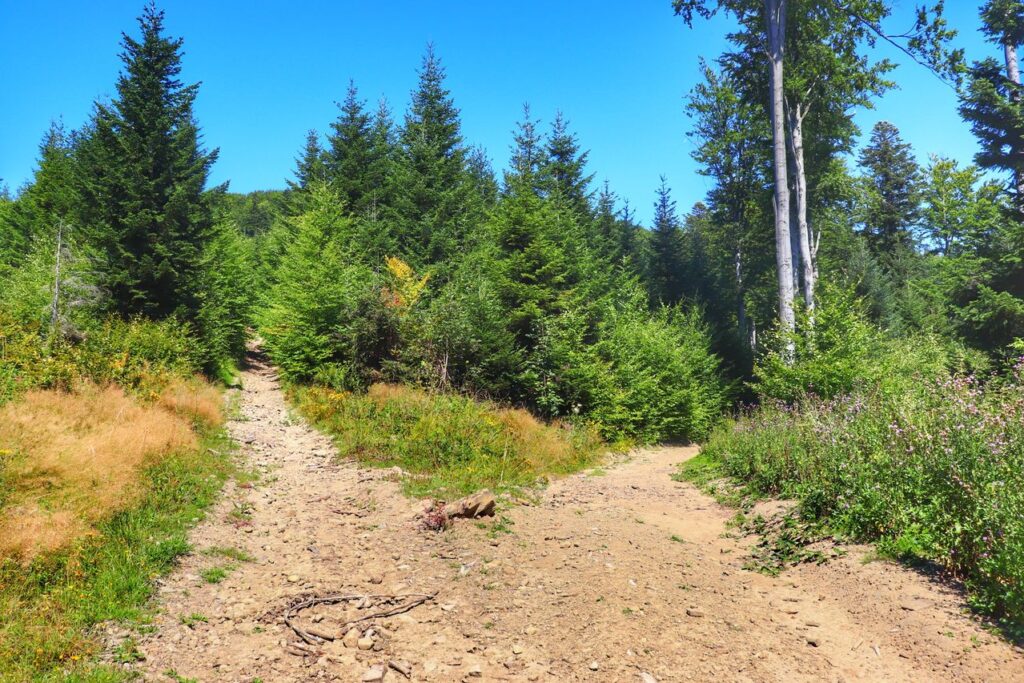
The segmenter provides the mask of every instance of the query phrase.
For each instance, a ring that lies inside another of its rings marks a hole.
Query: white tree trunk
[[[783,101],[783,62],[787,0],[765,0],[766,26],[768,41],[768,55],[770,63],[770,110],[773,139],[774,201],[777,272],[779,288],[779,317],[782,334],[792,334],[795,329],[793,267],[790,227],[790,215],[785,121]],[[795,351],[794,345],[790,342],[787,346],[788,359],[792,361]]]
[[[1003,44],[1007,76],[1010,81],[1019,87],[1021,82],[1016,44],[1008,41]],[[1019,210],[1024,210],[1024,174],[1019,170],[1014,170],[1014,181],[1016,193],[1016,202]],[[1014,150],[1017,156],[1024,154],[1024,150]],[[1012,99],[1016,101],[1020,96],[1015,94]]]
[[[810,312],[815,308],[815,289],[817,277],[816,248],[812,241],[812,235],[808,218],[808,196],[802,130],[802,125],[805,114],[801,104],[797,103],[789,112],[790,126],[790,141],[794,164],[794,182],[796,206],[796,228],[802,273],[804,302]]]

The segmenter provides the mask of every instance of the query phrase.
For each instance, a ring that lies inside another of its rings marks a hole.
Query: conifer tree
[[[676,211],[676,204],[672,199],[666,179],[662,175],[656,198],[653,232],[651,241],[652,255],[650,286],[652,302],[656,303],[675,304],[681,299],[683,286],[682,279],[684,264],[680,224]]]
[[[592,216],[590,184],[594,174],[586,174],[585,170],[589,152],[581,150],[576,135],[569,131],[568,123],[560,110],[556,115],[545,144],[546,158],[543,165],[542,172],[549,193],[563,202],[583,220]]]
[[[364,109],[365,103],[359,99],[356,85],[351,80],[344,101],[339,104],[340,114],[336,121],[331,124],[332,132],[328,137],[327,164],[330,181],[350,212],[357,215],[364,213],[371,198],[370,174],[374,171],[371,167],[373,159],[373,136],[372,117]]]
[[[472,202],[472,188],[466,172],[466,152],[463,143],[459,113],[445,84],[445,71],[431,44],[423,60],[417,89],[412,93],[412,103],[400,135],[402,151],[396,170],[396,200],[401,226],[403,249],[417,265],[438,263],[457,252],[473,219],[466,213]]]
[[[93,229],[93,237],[102,254],[104,279],[115,309],[124,314],[144,314],[159,318],[175,314],[191,321],[200,305],[195,292],[202,253],[209,236],[212,220],[208,197],[205,192],[209,171],[218,153],[204,151],[192,110],[199,84],[185,85],[180,81],[182,40],[164,36],[164,13],[149,3],[138,20],[141,36],[139,40],[123,34],[122,72],[117,84],[117,98],[109,105],[97,104],[88,141],[82,145],[81,187],[83,196],[83,223]]]
[[[537,121],[532,118],[529,103],[523,103],[523,119],[516,124],[516,128],[513,132],[513,143],[511,148],[510,171],[514,176],[530,187],[536,192],[540,193],[540,175],[544,152],[541,139],[537,129]],[[505,183],[507,190],[510,183],[507,173]]]
[[[866,191],[864,215],[862,219],[865,233],[870,245],[877,254],[893,255],[911,248],[913,243],[911,229],[919,214],[919,195],[920,171],[909,144],[903,141],[897,128],[889,122],[881,121],[874,126],[869,143],[860,153],[860,163],[866,172]]]
[[[307,133],[304,145],[300,156],[295,159],[296,164],[295,179],[287,181],[290,189],[294,191],[308,190],[313,183],[327,182],[327,168],[325,151],[321,145],[319,133],[311,128]]]

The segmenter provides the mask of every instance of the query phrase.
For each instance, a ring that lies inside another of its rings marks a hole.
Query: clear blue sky
[[[184,78],[203,83],[195,110],[208,144],[222,150],[212,178],[240,192],[283,187],[308,128],[325,131],[351,77],[371,104],[384,95],[398,116],[405,110],[425,45],[432,40],[447,69],[449,86],[461,111],[466,141],[485,146],[498,171],[507,163],[510,133],[526,100],[536,116],[548,123],[557,109],[563,110],[590,154],[590,169],[635,207],[641,220],[649,220],[659,175],[665,174],[683,211],[705,195],[707,184],[691,160],[683,98],[696,81],[698,56],[712,58],[722,52],[729,22],[722,18],[690,29],[671,13],[670,0],[521,0],[517,2],[307,1],[163,0],[170,35],[185,37]],[[0,0],[0,78],[4,98],[0,111],[0,178],[14,190],[30,177],[40,138],[51,120],[62,118],[70,129],[86,121],[93,100],[112,96],[117,73],[120,31],[133,31],[144,0],[104,0],[95,3]],[[903,89],[887,94],[874,110],[856,115],[864,131],[880,118],[894,122],[924,160],[931,151],[969,161],[977,148],[969,130],[958,117],[953,92],[919,67],[908,63],[895,72]],[[977,2],[958,0],[947,6],[969,58],[995,54],[978,36]],[[909,27],[913,1],[897,0],[895,28]]]

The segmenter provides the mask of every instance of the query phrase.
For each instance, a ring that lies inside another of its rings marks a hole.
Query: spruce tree
[[[327,164],[330,180],[351,213],[359,215],[365,211],[371,198],[372,189],[370,185],[371,164],[373,157],[373,132],[371,115],[364,110],[364,102],[358,98],[358,91],[354,82],[350,82],[344,101],[338,105],[341,112],[336,121],[331,124],[332,132],[328,137]]]
[[[545,145],[546,158],[542,170],[548,192],[574,211],[581,220],[590,218],[592,214],[590,184],[594,175],[584,173],[589,152],[581,151],[576,135],[569,131],[568,122],[559,110],[556,115]]]
[[[472,189],[466,170],[466,152],[463,143],[459,113],[445,84],[445,71],[431,44],[423,60],[417,89],[412,93],[412,103],[400,135],[402,151],[396,170],[396,200],[401,226],[401,239],[404,250],[416,265],[438,263],[457,253],[472,219],[466,213],[472,202]]]
[[[920,171],[909,144],[903,141],[897,128],[889,122],[881,121],[874,126],[869,143],[860,153],[860,163],[866,173],[866,192],[864,212],[862,219],[865,233],[872,248],[877,254],[893,256],[910,249],[913,244],[911,229],[919,214],[919,197]]]
[[[655,213],[653,231],[651,242],[652,255],[650,289],[652,301],[656,303],[675,304],[682,298],[682,276],[684,265],[680,224],[676,211],[676,204],[672,199],[666,179],[662,176],[655,203]]]
[[[287,181],[290,189],[294,191],[308,190],[313,183],[322,183],[327,181],[328,175],[325,151],[321,145],[319,133],[311,128],[307,133],[304,145],[300,156],[295,159],[296,164],[295,179]]]
[[[530,186],[534,191],[539,192],[539,183],[544,151],[542,145],[542,141],[537,130],[537,121],[532,118],[529,103],[523,103],[523,119],[516,124],[516,128],[513,133],[513,143],[511,148],[510,173]],[[505,184],[508,191],[510,184],[508,174],[506,174]]]
[[[116,310],[124,314],[143,314],[155,317],[177,315],[192,321],[199,307],[196,288],[204,246],[209,239],[212,220],[210,205],[205,191],[209,170],[218,153],[204,151],[192,110],[199,84],[185,85],[180,81],[182,40],[164,36],[164,14],[149,3],[138,21],[141,34],[140,40],[123,34],[122,72],[117,83],[117,96],[110,105],[96,104],[88,141],[82,144],[81,186],[83,197],[83,223],[93,229],[93,237],[102,254],[104,282]]]

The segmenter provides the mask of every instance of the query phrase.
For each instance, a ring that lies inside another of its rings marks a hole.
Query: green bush
[[[647,311],[645,293],[638,287],[628,287],[607,304],[593,332],[586,316],[581,310],[570,310],[545,325],[526,379],[531,382],[537,404],[549,414],[578,414],[597,422],[606,438],[651,442],[670,439],[697,440],[706,435],[724,407],[726,392],[719,374],[719,360],[710,350],[710,337],[697,312],[667,307],[652,312]]]
[[[894,338],[868,322],[863,301],[854,297],[852,291],[827,289],[812,317],[805,311],[799,316],[797,333],[790,337],[773,339],[770,350],[755,363],[755,390],[762,399],[795,402],[808,395],[830,398],[847,394],[857,389],[870,387],[898,393],[921,378],[940,377],[949,367],[967,365],[969,358],[950,341],[921,333],[905,338]],[[786,350],[787,338],[794,349],[792,363]]]
[[[138,319],[126,321],[111,317],[94,322],[80,331],[80,339],[74,342],[65,339],[49,340],[44,327],[38,323],[20,322],[0,308],[0,404],[24,391],[36,388],[53,388],[70,389],[85,379],[100,384],[115,383],[144,398],[153,398],[174,378],[189,377],[199,372],[202,357],[189,327],[172,319],[159,322]]]
[[[954,375],[923,379],[901,393],[863,390],[848,396],[831,399],[809,397],[792,406],[770,401],[714,432],[703,452],[757,492],[799,499],[805,516],[828,520],[832,527],[859,539],[878,540],[889,550],[939,563],[953,575],[963,578],[978,608],[1024,624],[1024,384],[1019,366],[1010,380],[983,385],[972,376]]]

